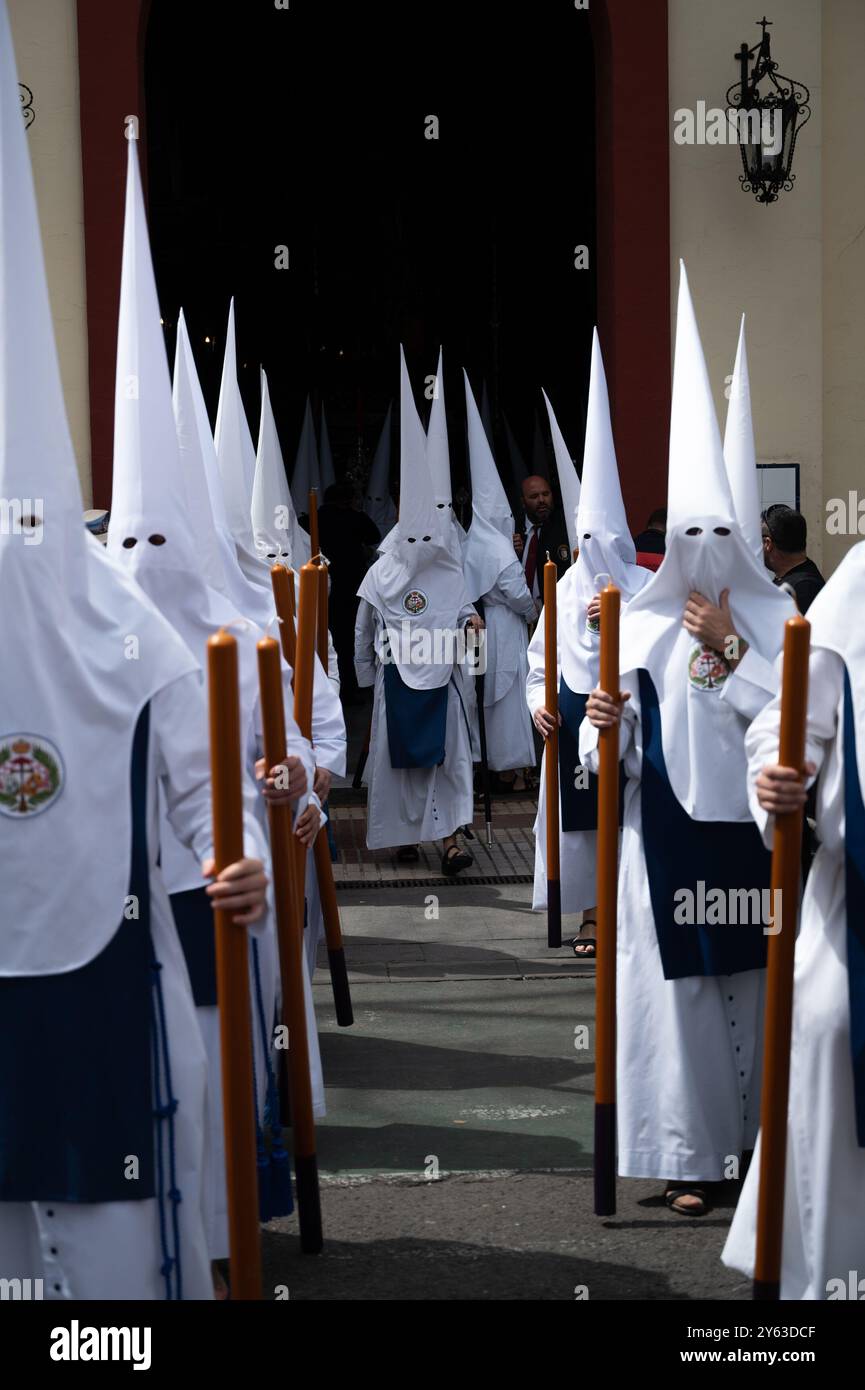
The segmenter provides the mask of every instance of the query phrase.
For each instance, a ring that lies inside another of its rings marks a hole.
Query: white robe
[[[561,804],[560,800],[559,822],[561,911],[565,915],[579,913],[596,905],[596,831],[562,831],[561,826]],[[547,749],[545,745],[541,763],[538,808],[533,830],[535,841],[535,862],[532,911],[547,910],[546,832],[546,767]],[[542,612],[528,649],[528,673],[525,691],[527,707],[533,717],[536,710],[545,706],[545,630]],[[576,570],[573,565],[559,581],[560,585],[574,582]],[[560,658],[557,663],[557,690],[561,675]]]
[[[362,687],[374,685],[374,700],[369,750],[364,779],[368,789],[367,845],[371,850],[441,840],[473,820],[473,753],[471,731],[473,718],[474,683],[456,663],[453,678],[448,687],[445,761],[436,768],[393,769],[390,763],[384,689],[384,669],[376,654],[376,635],[383,625],[378,610],[361,598],[355,633],[355,661],[358,683]],[[469,604],[457,617],[461,626],[475,611]]]
[[[811,655],[806,757],[821,770],[817,794],[817,825],[821,843],[813,862],[802,903],[801,927],[796,946],[781,1292],[782,1300],[827,1299],[829,1279],[841,1279],[846,1289],[851,1271],[865,1276],[865,1150],[857,1145],[851,1055],[847,960],[844,836],[843,662],[834,652],[815,648]],[[759,1140],[722,1256],[723,1263],[753,1277],[759,1180]],[[777,762],[781,708],[776,698],[751,725],[747,739],[752,810],[768,844],[772,844],[773,820],[760,808],[753,790],[756,777],[765,764]]]
[[[655,930],[642,837],[640,789],[642,740],[636,672],[623,676],[621,688],[632,692],[623,714],[620,745],[627,775],[618,890],[617,964],[617,1080],[618,1172],[623,1176],[672,1180],[721,1181],[731,1159],[753,1144],[758,1124],[764,970],[747,971],[730,976],[665,979]],[[719,694],[741,717],[743,739],[747,723],[772,696],[776,687],[773,668],[751,648]],[[597,773],[598,731],[585,719],[580,730],[580,761]]]
[[[528,637],[527,622],[535,620],[535,602],[528,593],[520,561],[515,558],[513,563],[501,572],[494,588],[482,598],[486,628],[486,670],[484,678],[484,706],[488,767],[494,772],[535,766],[535,751],[531,720],[524,700],[524,689],[528,666]]]
[[[213,1295],[206,1227],[207,1141],[208,1128],[207,1063],[183,954],[162,875],[156,863],[159,848],[157,784],[161,783],[174,828],[201,860],[213,851],[209,769],[206,750],[190,755],[201,743],[200,732],[206,713],[199,677],[190,673],[161,690],[151,699],[148,759],[148,843],[151,885],[151,931],[155,955],[160,962],[173,1091],[179,1103],[175,1118],[176,1179],[183,1198],[178,1208],[184,1299],[211,1299]],[[156,1300],[164,1298],[158,1200],[89,1204],[46,1202],[0,1204],[0,1277],[43,1279],[46,1300]],[[248,852],[257,853],[261,845],[247,819]]]

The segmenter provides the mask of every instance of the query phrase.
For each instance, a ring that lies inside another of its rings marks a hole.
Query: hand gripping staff
[[[604,1216],[616,1214],[616,955],[619,793],[619,724],[599,731],[599,759],[597,863],[596,1058],[595,1093],[594,1186],[595,1214]],[[619,642],[620,590],[610,584],[601,592],[600,633],[600,688],[608,694],[619,694]]]
[[[757,1301],[778,1301],[780,1294],[793,993],[794,954],[799,901],[803,808],[775,816],[771,882],[774,933],[769,935],[768,948],[761,1113],[759,1186],[756,1251],[753,1296]],[[779,752],[779,765],[799,769],[804,762],[809,670],[810,623],[798,614],[785,623]],[[776,915],[774,905],[780,903],[781,913]]]
[[[301,1247],[304,1253],[320,1253],[323,1244],[303,973],[303,896],[297,890],[296,874],[305,869],[305,855],[296,854],[290,804],[267,802],[282,994],[282,1021],[289,1037],[288,1064],[294,1158]],[[273,637],[264,637],[257,646],[265,763],[270,770],[287,757],[280,646]]]
[[[328,960],[338,1026],[352,1026],[353,1015],[337,900],[326,830],[323,826],[319,831],[314,844],[314,860],[327,942]],[[302,735],[311,741],[312,725],[312,702],[317,602],[320,581],[318,568],[309,562],[300,570],[300,596],[295,654],[295,719]],[[303,878],[299,890],[303,893]]]
[[[256,1118],[253,1091],[253,1056],[249,988],[247,931],[222,910],[215,910],[216,965],[220,1028],[228,1213],[231,1291],[233,1299],[260,1300],[262,1296],[260,1235],[256,1156]],[[237,640],[223,629],[208,639],[207,650],[214,859],[217,873],[244,857]]]
[[[553,731],[546,740],[545,775],[547,908],[548,948],[558,948],[562,945],[561,927],[560,842],[558,698],[558,667],[556,587],[558,579],[557,566],[548,557],[543,574],[545,635],[545,707],[553,722]]]

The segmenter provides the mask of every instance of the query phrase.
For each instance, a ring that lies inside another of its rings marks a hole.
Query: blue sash
[[[698,925],[676,921],[674,914],[683,900],[675,895],[689,889],[695,904],[701,899],[698,884],[703,883],[705,895],[720,888],[729,904],[731,893],[757,889],[763,904],[762,890],[770,887],[771,858],[754,823],[701,822],[691,818],[678,801],[669,782],[663,750],[658,697],[649,673],[641,669],[639,675],[643,749],[641,788],[642,834],[653,914],[665,979],[725,975],[766,967],[767,940],[762,923]]]
[[[100,1202],[142,1200],[155,1197],[151,1011],[152,971],[149,868],[146,829],[147,760],[149,707],[144,707],[134,735],[131,765],[132,841],[129,895],[137,899],[138,917],[123,920],[111,940],[92,961],[76,970],[54,975],[0,979],[0,1055],[7,1060],[0,1068],[0,1201]],[[138,1177],[133,1180],[126,1176],[128,1155],[138,1158]]]
[[[170,894],[171,908],[188,969],[195,1004],[199,1007],[217,1005],[217,996],[214,912],[205,888],[205,887]]]
[[[858,771],[853,701],[849,675],[845,667],[844,711],[845,848],[845,874],[849,1007],[857,1138],[858,1146],[865,1148],[865,813]]]
[[[576,773],[581,765],[579,753],[579,728],[585,716],[588,695],[573,692],[561,676],[559,691],[559,710],[562,720],[559,732],[559,775],[561,818],[561,828],[563,832],[596,830],[598,822],[598,779],[594,774],[588,773],[588,786],[575,787]],[[619,789],[619,826],[622,822],[625,777],[620,764]]]
[[[395,664],[388,663],[383,666],[385,706],[390,762],[393,769],[430,768],[442,765],[445,756],[448,695],[448,685],[429,690],[415,690],[404,683]]]

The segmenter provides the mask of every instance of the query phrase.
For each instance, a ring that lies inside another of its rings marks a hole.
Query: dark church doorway
[[[527,466],[551,461],[540,387],[547,389],[573,455],[580,459],[591,332],[596,316],[594,48],[587,15],[562,3],[525,23],[518,10],[445,1],[430,7],[259,4],[203,7],[152,0],[145,50],[146,140],[151,238],[170,351],[179,307],[185,308],[211,411],[215,411],[229,297],[236,297],[239,375],[254,435],[259,409],[259,363],[267,370],[286,462],[290,472],[307,392],[318,410],[324,404],[338,474],[369,458],[398,380],[398,344],[402,340],[421,407],[423,378],[435,371],[439,344],[443,343],[452,466],[457,485],[465,478],[462,367],[478,393],[486,382],[494,415],[497,462],[509,481],[505,420]],[[575,268],[578,245],[587,247],[588,269]]]

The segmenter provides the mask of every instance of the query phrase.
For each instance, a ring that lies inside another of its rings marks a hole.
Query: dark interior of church
[[[154,0],[145,40],[147,195],[156,273],[170,354],[179,307],[186,311],[211,415],[215,415],[229,298],[236,297],[239,378],[254,435],[259,409],[259,363],[267,370],[287,467],[291,471],[307,392],[317,412],[324,403],[338,475],[371,458],[388,404],[397,392],[398,344],[403,341],[420,409],[428,412],[422,379],[435,372],[439,343],[443,344],[452,468],[457,487],[466,474],[462,368],[466,367],[479,400],[485,382],[493,414],[497,463],[510,484],[505,421],[530,472],[552,461],[540,387],[547,389],[573,456],[581,457],[591,332],[595,317],[595,106],[592,46],[587,16],[562,0],[526,25],[519,12],[497,6],[442,3],[430,8],[427,29],[405,28],[399,7],[249,4],[240,10]],[[588,247],[589,268],[575,268],[577,246]]]

